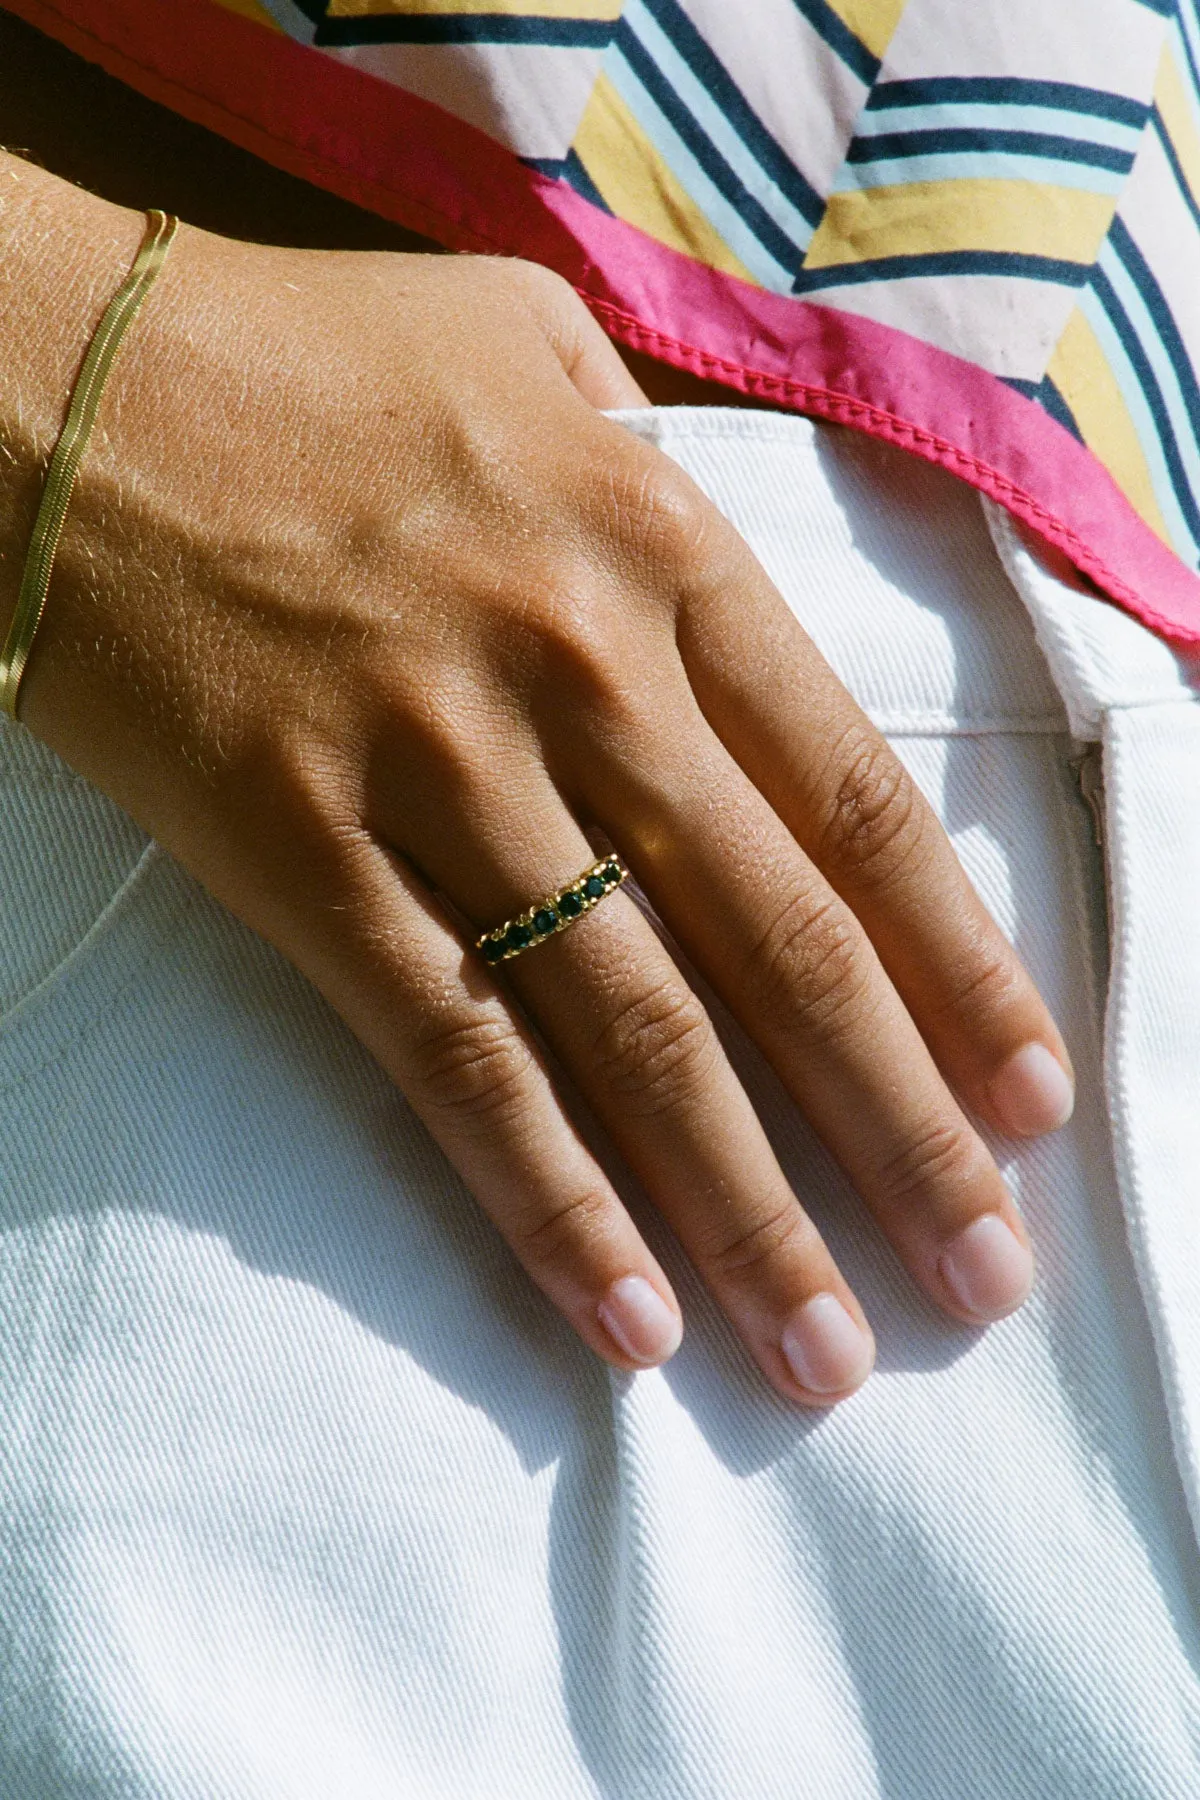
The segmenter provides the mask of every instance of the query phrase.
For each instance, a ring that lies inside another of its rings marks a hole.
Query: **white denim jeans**
[[[741,529],[799,616],[921,782],[983,895],[1025,958],[1067,1036],[1080,1079],[1074,1122],[1048,1141],[994,1146],[1034,1238],[1040,1278],[1021,1312],[982,1332],[954,1322],[922,1295],[760,1058],[713,1001],[722,1031],[787,1171],[873,1321],[879,1363],[862,1392],[828,1413],[792,1408],[768,1389],[657,1216],[627,1184],[622,1190],[682,1298],[687,1335],[663,1370],[628,1377],[599,1363],[544,1300],[376,1066],[308,984],[104,800],[16,726],[0,732],[0,1794],[23,1800],[1119,1800],[1196,1800],[1200,1764],[1200,677],[1134,623],[1037,563],[1005,519],[942,473],[845,433],[750,410],[682,409],[622,417],[686,466]],[[1072,764],[1102,745],[1101,849]]]

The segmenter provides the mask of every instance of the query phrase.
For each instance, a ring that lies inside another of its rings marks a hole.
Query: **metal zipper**
[[[1088,745],[1082,755],[1073,759],[1071,763],[1082,797],[1092,817],[1094,839],[1097,846],[1103,850],[1105,842],[1104,821],[1104,798],[1101,744],[1097,742]]]

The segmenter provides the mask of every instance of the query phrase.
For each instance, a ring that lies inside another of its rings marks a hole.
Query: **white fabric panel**
[[[973,275],[969,276],[905,276],[863,283],[853,281],[812,291],[810,300],[894,327],[1002,377],[1039,382],[1076,302],[1076,293],[1047,282],[1011,275]]]
[[[794,1409],[768,1390],[656,1214],[622,1190],[678,1289],[688,1330],[663,1371],[625,1377],[584,1350],[524,1274],[384,1077],[318,996],[99,797],[45,814],[44,915],[35,932],[0,863],[8,1005],[0,1019],[0,1793],[25,1800],[1192,1800],[1200,1790],[1200,1567],[1172,1432],[1200,1379],[1181,1356],[1162,1375],[1155,1348],[1183,1342],[1189,1272],[1139,1283],[1179,1224],[1180,1170],[1150,1161],[1144,1134],[1183,1138],[1184,1099],[1114,1114],[1119,1167],[1137,1160],[1137,1189],[1117,1187],[1101,1069],[1106,956],[1103,870],[1069,759],[1076,746],[1026,614],[965,488],[894,451],[808,421],[717,409],[641,415],[636,426],[689,469],[741,528],[861,702],[886,725],[1065,1029],[1080,1075],[1073,1123],[1052,1140],[995,1146],[1025,1215],[1040,1264],[1030,1302],[982,1332],[948,1319],[916,1288],[737,1027],[715,1008],[732,1054],[797,1189],[871,1317],[877,1372],[832,1412]],[[1151,967],[1154,923],[1194,850],[1195,808],[1155,814],[1185,862],[1149,857],[1115,917],[1118,969]],[[1200,740],[1120,739],[1127,783],[1200,776]],[[1170,957],[1110,1017],[1111,1068],[1138,1068]],[[1195,1070],[1186,1017],[1157,1042],[1151,1076],[1176,1083]],[[19,728],[0,726],[0,769],[13,793],[34,763]],[[1113,803],[1111,829],[1124,832],[1130,805]]]
[[[1180,190],[1157,131],[1146,132],[1118,212],[1146,260],[1160,288],[1193,370],[1200,369],[1200,232]],[[1200,433],[1200,421],[1191,419],[1192,433]]]
[[[684,0],[683,8],[731,76],[751,107],[818,194],[829,193],[868,90],[816,31],[792,0],[755,0],[752,24],[742,7],[729,5],[728,0]],[[772,46],[769,56],[762,53],[766,44]],[[819,105],[806,98],[820,95]]]
[[[1102,603],[1064,558],[1058,557],[1050,568],[1047,552],[1033,544],[1007,510],[981,496],[984,515],[1003,566],[1028,607],[1040,645],[1070,718],[1072,731],[1081,740],[1098,741],[1105,712],[1117,707],[1165,705],[1200,697],[1200,649],[1178,652],[1117,607]]]
[[[1147,101],[1152,93],[1166,22],[1155,6],[1138,0],[1061,0],[1051,9],[1041,0],[1007,0],[1003,8],[961,4],[961,0],[924,0],[907,6],[886,52],[880,80],[972,75],[1007,76],[1072,83]]]
[[[1154,1331],[1177,1450],[1198,1532],[1200,1525],[1200,809],[1200,655],[1181,656],[1118,610],[1088,597],[1076,579],[1066,588],[1031,554],[1009,514],[986,503],[996,547],[1028,605],[1080,738],[1101,741],[1108,890],[1115,928],[1108,1013],[1106,1081],[1121,1188],[1133,1252]]]
[[[525,45],[463,44],[381,44],[335,47],[327,53],[438,106],[480,130],[523,157],[553,159],[565,158],[582,117],[603,61],[603,50]]]
[[[1200,829],[1196,820],[1200,795],[1200,707],[1193,701],[1171,706],[1113,708],[1104,720],[1104,765],[1111,899],[1117,930],[1109,1013],[1108,1091],[1122,1188],[1136,1262],[1155,1329],[1163,1381],[1194,1518],[1200,1532]]]

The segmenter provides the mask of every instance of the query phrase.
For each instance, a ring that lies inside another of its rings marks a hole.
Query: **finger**
[[[936,816],[897,756],[840,683],[732,527],[720,531],[720,547],[681,612],[679,644],[696,697],[718,736],[860,921],[945,1076],[988,1124],[1004,1131],[1032,1137],[1058,1128],[1071,1116],[1074,1074],[1063,1039],[1026,969],[973,888]]]
[[[945,1310],[976,1323],[1006,1315],[1026,1298],[1034,1274],[1028,1237],[1014,1203],[986,1147],[957,1104],[864,930],[694,709],[689,729],[680,700],[670,733],[649,731],[645,742],[625,760],[607,758],[591,800],[620,850],[638,865],[646,890],[674,934],[760,1047],[867,1203],[913,1277]]]
[[[873,1362],[873,1340],[864,1315],[819,1233],[792,1193],[744,1091],[731,1069],[708,1016],[646,921],[626,896],[618,891],[566,929],[499,967],[556,1051],[655,1205],[662,1212],[769,1381],[785,1396],[827,1406],[862,1384]],[[471,869],[447,866],[438,877],[483,928],[494,927],[557,888],[564,872],[586,867],[595,853],[560,804],[557,826],[549,800],[510,809],[495,795],[491,805],[472,807],[472,816],[491,821],[477,837]]]
[[[364,834],[340,845],[336,858],[313,859],[306,892],[324,892],[327,901],[277,923],[272,936],[316,984],[400,1088],[536,1283],[596,1353],[619,1368],[646,1367],[669,1359],[681,1341],[682,1321],[670,1283],[563,1109],[530,1036],[482,963],[467,951],[426,888],[401,859]]]

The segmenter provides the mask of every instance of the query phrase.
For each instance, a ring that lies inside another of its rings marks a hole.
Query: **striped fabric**
[[[901,441],[991,492],[1154,628],[1200,642],[1200,0],[791,0],[258,0],[0,0],[154,94],[258,149],[452,244],[532,255],[561,267],[617,337],[690,368]]]
[[[1153,528],[1193,566],[1200,562],[1200,55],[1200,12],[1194,0],[1185,0],[1167,31],[1152,97],[1149,125],[1112,225],[1082,287],[1068,326],[1049,361],[1045,384],[1066,423],[1094,449]]]

